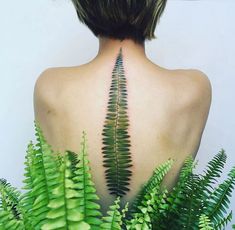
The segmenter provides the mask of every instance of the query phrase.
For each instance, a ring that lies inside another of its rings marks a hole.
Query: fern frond
[[[229,198],[232,194],[232,190],[234,189],[235,181],[235,167],[233,167],[230,171],[228,175],[228,178],[215,189],[211,194],[206,203],[204,212],[210,219],[215,225],[220,222],[221,218],[223,218],[223,213],[226,213],[227,208],[229,208],[229,202],[230,204]]]
[[[177,220],[180,228],[189,229],[197,229],[200,215],[203,213],[205,202],[211,190],[213,184],[216,180],[216,178],[220,176],[220,173],[223,167],[226,160],[226,156],[223,150],[221,150],[207,165],[207,169],[204,171],[205,175],[200,175],[192,174],[186,184],[184,191],[185,196],[184,200],[178,209],[180,214]]]
[[[213,189],[212,185],[216,182],[217,182],[217,178],[220,177],[221,172],[222,174],[222,169],[223,169],[226,162],[227,157],[225,153],[224,149],[221,149],[218,154],[216,154],[213,158],[207,165],[206,171],[205,169],[204,171],[204,175],[200,175],[202,176],[201,185],[203,191],[202,191],[204,196],[201,198],[205,200],[209,195],[211,193],[211,189]]]
[[[191,155],[190,155],[188,156],[187,156],[181,169],[180,168],[180,173],[176,184],[173,188],[172,190],[167,197],[165,207],[164,205],[166,216],[166,217],[162,219],[162,224],[163,226],[167,226],[172,229],[176,229],[179,228],[178,223],[179,216],[181,215],[180,210],[185,203],[185,200],[187,200],[187,196],[185,192],[186,185],[189,181],[193,174],[193,170],[195,167],[197,163],[193,159]]]
[[[180,186],[180,184],[184,185],[187,181],[187,177],[188,179],[191,174],[192,176],[193,171],[194,167],[195,168],[198,163],[198,161],[194,160],[192,156],[190,155],[188,155],[185,160],[183,166],[180,171],[178,183]]]
[[[151,178],[149,180],[144,187],[143,191],[141,193],[145,195],[146,194],[151,191],[159,190],[162,182],[166,174],[168,173],[172,166],[174,161],[172,160],[174,159],[168,159],[166,162],[160,165],[155,169],[153,174]]]
[[[209,218],[204,214],[202,214],[199,219],[199,226],[200,230],[213,230],[212,223],[211,223]]]
[[[107,216],[103,217],[102,218],[103,222],[100,226],[100,229],[105,230],[121,230],[122,220],[122,215],[119,210],[120,208],[119,204],[120,202],[120,197],[117,197],[115,201],[115,204],[110,206],[108,211],[107,212]]]
[[[151,216],[152,228],[152,230],[164,229],[164,226],[162,225],[163,221],[161,220],[163,220],[167,217],[168,207],[167,199],[168,195],[168,190],[165,188],[160,194],[155,196],[155,200],[153,205],[154,211],[150,216]]]
[[[124,220],[128,217],[127,216],[129,206],[129,202],[127,202],[124,207],[121,211],[121,219],[120,226],[124,226],[125,222],[124,224]]]
[[[160,190],[161,184],[165,176],[171,168],[174,160],[170,159],[165,162],[157,167],[154,171],[153,174],[148,181],[143,187],[138,194],[133,202],[129,213],[128,214],[129,216],[137,211],[137,207],[141,205],[144,200],[145,202],[145,197],[146,195],[151,193],[156,192],[156,196],[160,196]],[[163,201],[159,202],[162,203],[162,202]]]
[[[49,206],[49,211],[46,216],[45,224],[42,225],[42,230],[61,229],[82,229],[87,230],[91,228],[84,220],[84,216],[81,212],[79,207],[79,203],[78,199],[79,195],[75,188],[75,184],[72,179],[71,164],[67,152],[64,156],[64,160],[61,162],[60,173],[60,177],[57,182],[56,186],[52,191],[53,196],[50,200]]]
[[[21,196],[21,198],[20,202],[24,211],[23,218],[24,218],[25,226],[28,229],[33,229],[32,223],[31,220],[33,219],[33,215],[32,211],[34,202],[36,198],[37,197],[32,194],[33,185],[33,181],[37,176],[37,174],[33,174],[34,172],[33,168],[35,155],[36,155],[36,150],[31,140],[27,147],[25,161],[25,171],[24,175],[25,179],[23,181],[24,185],[23,189],[27,191]]]
[[[164,213],[167,209],[166,204],[167,193],[168,193],[167,189],[160,190],[160,180],[161,182],[164,176],[164,173],[161,176],[161,171],[158,180],[156,176],[155,184],[156,182],[156,187],[151,187],[152,183],[149,184],[149,189],[147,188],[146,192],[140,201],[140,204],[135,208],[135,212],[131,214],[125,222],[127,229],[133,230],[136,229],[150,229],[152,230],[157,229],[161,229],[159,224],[161,219],[165,217]],[[164,171],[164,168],[167,172],[171,166],[172,162],[166,162],[166,164],[160,165],[163,167],[159,167],[155,172],[156,174],[158,170],[162,169]],[[168,169],[166,168],[164,166],[168,166]],[[151,179],[149,180],[153,182]]]
[[[130,137],[128,133],[128,129],[129,123],[127,111],[127,97],[126,80],[123,67],[122,49],[120,49],[112,74],[112,81],[109,94],[109,99],[104,127],[102,134],[103,134],[103,144],[102,151],[104,160],[103,161],[103,166],[106,168],[105,173],[107,184],[110,193],[120,197],[126,194],[127,191],[129,191],[130,178],[132,174],[130,167],[132,166],[132,162],[130,150]]]
[[[0,179],[0,209],[11,212],[16,220],[20,220],[20,216],[21,214],[19,204],[19,199],[21,195],[21,194],[17,189],[13,187],[4,179]]]
[[[0,230],[26,230],[24,226],[22,221],[20,220],[15,219],[15,217],[10,210],[0,210]]]
[[[20,204],[20,198],[21,194],[17,189],[13,187],[4,179],[0,179],[0,229],[15,230],[23,230],[24,228],[24,224],[22,220],[22,216]]]
[[[35,227],[35,230],[39,230],[45,222],[45,218],[49,209],[47,206],[52,198],[53,198],[52,191],[58,183],[59,177],[59,171],[55,156],[51,147],[46,141],[42,131],[38,123],[35,120],[35,133],[37,140],[36,147],[38,147],[34,153],[34,156],[32,168],[33,182],[33,186],[31,195],[36,198],[34,201],[32,210],[34,217],[32,222]]]
[[[55,159],[56,163],[58,166],[56,167],[60,168],[61,165],[63,160],[63,155],[59,152],[55,152],[54,155],[55,155]]]
[[[152,230],[157,229],[162,229],[160,224],[163,217],[164,218],[165,218],[164,211],[165,213],[167,209],[166,207],[167,189],[163,189],[162,191],[152,190],[147,193],[144,197],[139,206],[137,206],[135,212],[130,215],[124,222],[127,227],[127,229],[150,229]]]
[[[27,147],[24,165],[25,165],[24,171],[25,171],[24,175],[24,179],[23,181],[24,185],[22,189],[29,191],[31,191],[33,187],[33,180],[35,177],[35,175],[33,175],[33,169],[34,161],[36,153],[36,150],[32,142],[33,141],[30,141]],[[31,202],[31,206],[32,208],[33,201]]]
[[[226,216],[221,219],[220,220],[215,226],[214,229],[219,230],[224,229],[227,225],[232,219],[232,211],[230,211],[230,213]]]
[[[138,229],[143,230],[141,229],[148,230],[152,230],[152,227],[151,218],[149,214],[153,211],[150,204],[146,206],[139,206],[139,212],[135,213],[134,214],[133,218],[130,220],[126,220],[125,225],[127,230],[134,230]],[[149,202],[153,203],[153,200]]]
[[[97,202],[98,199],[99,201],[99,197],[97,196],[95,186],[91,178],[92,178],[88,159],[87,146],[86,133],[83,131],[81,146],[81,148],[79,154],[73,159],[73,163],[76,162],[78,163],[74,166],[75,168],[75,176],[73,179],[76,185],[75,187],[78,194],[79,210],[84,216],[84,221],[89,224],[90,224],[92,230],[99,229],[100,224],[102,223],[101,218],[102,215],[100,211],[100,206]],[[70,159],[74,157],[75,156],[70,156]]]
[[[176,209],[180,203],[183,196],[182,191],[184,190],[185,186],[189,179],[192,174],[194,168],[196,164],[193,159],[190,155],[185,159],[184,164],[180,171],[179,177],[176,185],[172,190],[169,195],[168,199],[167,199],[169,203],[169,207],[170,211]]]
[[[65,151],[69,154],[68,155],[69,160],[71,163],[71,170],[74,176],[77,174],[75,172],[77,168],[76,167],[77,164],[79,163],[78,154],[72,151],[68,150]]]
[[[202,212],[202,206],[201,193],[200,195],[201,189],[201,180],[199,176],[195,174],[192,174],[189,178],[185,185],[185,189],[181,192],[185,195],[182,198],[181,202],[178,207],[178,211],[179,215],[176,221],[177,224],[180,229],[198,229],[198,225],[200,216]]]

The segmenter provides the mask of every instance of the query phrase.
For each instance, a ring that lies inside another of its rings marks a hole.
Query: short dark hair
[[[82,23],[86,24],[93,33],[96,36],[100,35],[101,36],[119,39],[122,40],[126,38],[130,38],[137,42],[142,43],[146,39],[150,40],[155,37],[154,32],[157,23],[160,17],[164,10],[167,0],[72,0],[77,12],[78,17]]]

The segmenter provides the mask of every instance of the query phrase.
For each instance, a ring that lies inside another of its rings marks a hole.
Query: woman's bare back
[[[190,154],[195,158],[207,119],[211,101],[211,86],[209,80],[202,72],[195,70],[169,70],[161,68],[150,61],[126,57],[124,52],[123,62],[127,86],[127,92],[129,125],[128,129],[131,145],[130,150],[133,162],[132,170],[133,174],[130,183],[130,190],[122,201],[131,201],[140,189],[141,185],[147,181],[156,167],[170,158],[175,160],[171,170],[164,180],[164,184],[170,189],[175,183],[180,169],[186,157]],[[40,124],[47,140],[55,151],[69,150],[79,152],[83,129],[87,133],[88,147],[88,153],[94,182],[104,211],[112,202],[115,196],[110,196],[106,184],[103,164],[102,147],[102,132],[105,119],[112,73],[115,62],[115,58],[108,61],[96,60],[77,67],[70,67],[50,68],[43,72],[36,82],[34,96],[35,118]]]

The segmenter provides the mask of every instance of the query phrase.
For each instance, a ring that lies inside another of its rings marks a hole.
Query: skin
[[[79,66],[50,68],[43,71],[36,81],[34,92],[34,104],[35,118],[39,123],[48,142],[55,151],[63,152],[67,149],[72,151],[79,152],[83,129],[87,132],[88,146],[88,152],[92,174],[104,213],[116,197],[109,195],[105,180],[102,153],[102,131],[105,118],[112,72],[120,47],[122,47],[124,69],[127,82],[128,101],[129,131],[131,143],[131,151],[133,163],[132,171],[133,173],[130,184],[130,192],[123,198],[122,203],[131,202],[138,192],[142,184],[147,181],[156,167],[170,158],[174,159],[173,166],[163,181],[163,185],[170,190],[175,183],[180,169],[186,157],[190,154],[195,158],[198,150],[203,132],[208,116],[211,103],[211,85],[209,79],[203,72],[193,69],[184,69],[169,70],[161,67],[150,61],[146,55],[144,44],[138,44],[129,38],[122,41],[114,39],[99,37],[99,50],[97,56],[88,63]]]

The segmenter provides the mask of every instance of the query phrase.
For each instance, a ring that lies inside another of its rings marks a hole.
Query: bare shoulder
[[[212,86],[209,78],[205,73],[200,70],[196,69],[188,69],[186,70],[178,70],[179,77],[179,81],[182,83],[178,86],[182,89],[182,93],[189,101],[189,103],[195,102],[196,103],[203,103],[208,106],[211,104],[212,90]]]
[[[48,86],[48,84],[50,85],[54,83],[56,81],[55,76],[56,75],[61,72],[60,69],[62,68],[54,67],[50,67],[52,68],[48,68],[41,72],[37,79],[35,83],[35,88],[37,89],[43,87],[43,88]]]
[[[51,67],[53,68],[48,68],[41,72],[41,73],[37,79],[34,86],[34,102],[40,101],[41,102],[50,103],[57,95],[57,93],[62,85],[61,78],[62,74],[61,74],[63,71],[61,67]]]
[[[199,89],[206,90],[208,92],[210,92],[212,90],[211,83],[208,76],[203,72],[201,70],[195,69],[185,70],[186,75],[188,75],[190,79],[188,79],[195,83],[195,86],[199,87]]]
[[[34,86],[33,99],[35,118],[39,120],[45,120],[45,117],[48,112],[48,111],[52,111],[55,107],[58,100],[59,89],[61,84],[60,81],[60,72],[61,72],[60,68],[54,67],[52,68],[48,68],[41,72],[36,81]]]

